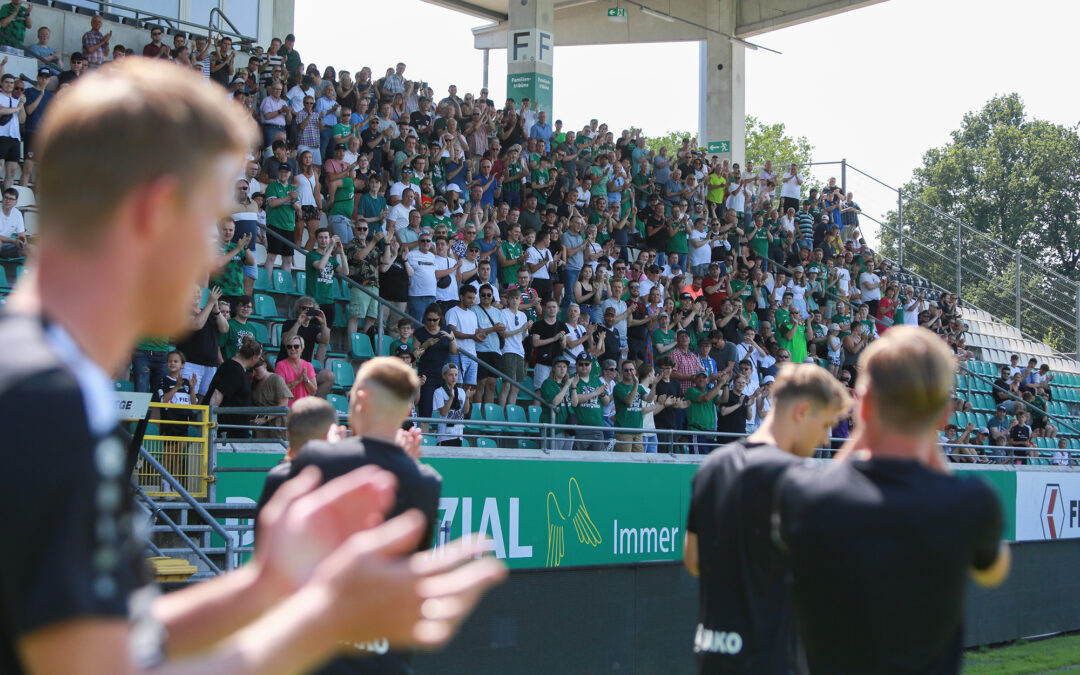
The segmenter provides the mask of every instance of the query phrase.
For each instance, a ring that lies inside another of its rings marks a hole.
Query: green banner
[[[444,477],[436,541],[448,541],[470,534],[484,534],[490,541],[491,551],[514,569],[603,565],[681,560],[691,483],[697,464],[448,458],[424,458]],[[262,489],[263,472],[219,472],[216,497],[221,501],[256,501]],[[1005,539],[1015,538],[1016,474],[1010,471],[974,471],[975,475],[991,484],[1000,496],[1005,515]],[[280,454],[219,453],[217,459],[218,467],[270,467],[279,461]]]
[[[552,88],[552,78],[544,74],[533,72],[507,74],[507,97],[515,99],[518,108],[523,99],[529,99],[532,103],[531,108],[536,111],[543,111],[547,113],[550,125],[552,118],[552,101],[553,97]]]

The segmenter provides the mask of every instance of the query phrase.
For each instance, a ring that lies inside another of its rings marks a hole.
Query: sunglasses
[[[493,297],[493,294],[491,293],[482,293],[481,292],[480,297]]]
[[[370,229],[368,227],[364,226],[356,226],[353,228],[357,231],[361,231],[362,232],[367,231]]]
[[[420,239],[419,242],[422,243],[431,243],[432,240],[430,239]]]
[[[616,368],[612,367],[607,367],[602,369],[605,371],[613,371],[617,370]],[[590,364],[579,364],[579,366],[587,366]]]
[[[290,350],[298,350],[302,349],[301,345],[297,344],[292,344],[294,345],[288,345],[287,349]]]
[[[425,317],[425,322],[436,322],[440,321],[439,317],[427,317],[426,319]]]
[[[248,186],[237,186],[237,189],[243,191],[248,191]]]
[[[624,369],[623,372],[625,374],[634,374],[636,371],[633,369]]]

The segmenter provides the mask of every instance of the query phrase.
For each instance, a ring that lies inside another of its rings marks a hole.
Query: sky
[[[748,51],[746,59],[746,112],[767,123],[784,122],[790,135],[805,136],[815,148],[814,162],[846,161],[894,188],[908,181],[927,149],[945,144],[966,113],[978,109],[995,95],[1019,92],[1030,116],[1072,127],[1080,121],[1080,96],[1070,82],[1068,64],[1074,61],[1075,26],[1080,24],[1080,3],[1073,0],[1030,0],[1020,3],[997,0],[891,0],[750,39],[780,52]],[[441,97],[452,82],[463,92],[479,93],[483,74],[482,52],[473,48],[472,28],[488,22],[416,0],[296,0],[296,46],[305,61],[354,71],[369,65],[377,79],[399,60],[407,63],[406,78],[427,80]],[[579,129],[593,116],[617,131],[636,125],[648,135],[698,128],[698,42],[555,48],[553,108],[569,129]],[[849,168],[848,185],[865,212],[879,217],[895,206],[896,194]],[[489,87],[492,98],[501,101],[505,93],[506,51],[490,52]],[[838,166],[817,166],[813,172],[820,178],[841,174]],[[658,99],[642,82],[663,82],[663,96]],[[411,25],[410,38],[392,27],[405,20]],[[378,29],[358,31],[356,27],[371,24]],[[598,12],[613,3],[596,2]]]

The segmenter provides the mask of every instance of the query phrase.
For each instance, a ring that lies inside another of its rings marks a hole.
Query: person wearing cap
[[[443,365],[441,371],[443,384],[434,392],[432,400],[432,416],[447,420],[438,424],[437,443],[443,446],[461,446],[464,427],[460,420],[468,419],[471,411],[471,391],[475,385],[458,386],[459,370],[455,363],[450,362]]]
[[[604,415],[603,408],[611,401],[606,384],[592,373],[593,360],[586,353],[577,358],[575,375],[571,379],[571,403],[573,407],[577,425],[575,432],[577,442],[573,449],[587,451],[598,451],[604,448]],[[613,374],[617,367],[613,360],[604,360],[603,365],[603,372]]]
[[[268,184],[265,191],[268,234],[266,244],[266,257],[264,265],[268,276],[272,276],[274,265],[278,256],[281,256],[281,268],[287,274],[291,273],[293,252],[287,243],[293,241],[295,225],[301,210],[298,189],[295,183],[291,178],[292,172],[289,164],[283,162],[277,166],[277,180]],[[281,238],[272,236],[278,234]]]
[[[434,232],[439,225],[446,225],[449,235],[456,236],[457,225],[447,212],[447,199],[443,196],[439,195],[434,198],[432,212],[422,215],[421,226]]]
[[[653,379],[651,372],[643,381],[639,381],[636,364],[629,360],[624,360],[619,367],[620,380],[614,387],[612,394],[615,405],[614,426],[625,430],[614,433],[616,443],[614,448],[616,452],[644,452],[642,433],[644,407],[655,400],[656,394],[649,389]],[[624,429],[637,429],[637,432],[630,432]]]
[[[20,180],[20,185],[25,187],[29,185],[34,170],[35,162],[33,138],[46,110],[53,99],[54,93],[47,88],[53,73],[51,69],[44,65],[39,68],[34,86],[25,89],[24,95],[26,100],[25,107],[26,119],[22,126],[22,138],[25,154]]]
[[[555,360],[550,375],[541,385],[539,392],[543,399],[555,408],[553,424],[566,425],[573,424],[570,420],[571,409],[571,388],[575,383],[568,373],[571,359],[563,355]],[[556,450],[573,450],[573,438],[569,429],[556,429],[550,448]]]

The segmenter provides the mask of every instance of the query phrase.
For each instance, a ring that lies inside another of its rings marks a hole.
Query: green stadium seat
[[[534,385],[534,381],[532,376],[527,376],[522,384],[520,384],[517,399],[520,401],[530,402],[534,400],[527,392],[535,392],[536,388]]]
[[[252,316],[259,319],[282,319],[278,312],[274,299],[270,295],[260,293],[255,295],[254,311]]]
[[[270,344],[276,347],[280,347],[283,329],[281,323],[273,323],[270,330]]]
[[[312,359],[313,369],[318,373],[323,369],[323,365],[321,361],[317,359]]]
[[[114,387],[116,391],[129,392],[134,392],[134,383],[128,380],[123,380],[117,379],[113,381]]]
[[[281,269],[274,269],[272,279],[272,287],[275,292],[288,295],[297,295],[296,287],[293,281],[292,275]]]
[[[475,439],[477,448],[482,448],[497,449],[499,444],[493,439],[485,437],[480,437]]]
[[[249,321],[249,326],[253,332],[256,340],[262,345],[269,345],[269,332],[264,323],[253,320]]]
[[[307,276],[305,271],[301,270],[295,272],[295,295],[304,295],[306,290],[306,280]]]
[[[542,422],[544,415],[544,408],[539,405],[529,405],[527,409],[527,416],[530,423],[538,424]]]
[[[433,435],[426,434],[422,436],[422,446],[436,446],[437,442],[436,437]]]
[[[349,283],[342,279],[335,279],[333,285],[335,294],[334,296],[336,300],[348,302],[350,299],[350,292]]]
[[[520,449],[538,449],[539,447],[537,443],[529,440],[519,439],[517,442],[517,447]]]
[[[357,332],[351,335],[351,356],[355,359],[369,359],[375,357],[370,338],[364,333]]]
[[[394,340],[394,337],[389,335],[383,335],[381,347],[378,351],[380,356],[390,356],[390,348]]]
[[[347,390],[352,386],[355,376],[355,372],[351,364],[346,361],[336,360],[332,362],[332,371],[334,375],[334,388]]]
[[[957,393],[962,395],[967,393],[969,390],[968,377],[962,374],[957,376],[955,386]]]
[[[346,396],[335,394],[327,394],[327,401],[331,403],[336,411],[340,414],[344,415],[348,415],[348,400]]]
[[[464,434],[475,435],[482,433],[487,433],[490,428],[486,425],[482,424],[483,420],[483,415],[482,406],[474,405],[471,408],[469,418],[464,427]]]
[[[508,404],[505,408],[506,422],[527,423],[526,413],[524,408],[520,406],[512,404]],[[527,434],[538,434],[539,428],[520,427],[508,428],[508,432],[514,435]]]
[[[272,291],[273,289],[269,274],[267,273],[266,268],[262,266],[257,266],[257,277],[253,287],[255,291],[264,292]]]
[[[332,327],[337,328],[347,328],[347,307],[343,307],[339,303],[335,312],[334,322]]]
[[[483,416],[485,421],[490,422],[502,422],[506,421],[503,408],[497,404],[491,403],[485,403],[483,407]],[[486,429],[497,433],[507,431],[506,427],[489,425]]]

